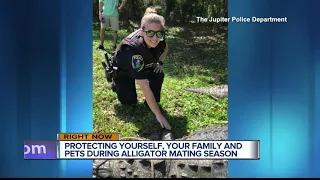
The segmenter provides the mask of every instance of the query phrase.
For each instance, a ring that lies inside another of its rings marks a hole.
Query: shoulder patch
[[[144,64],[143,57],[140,55],[133,55],[132,58],[132,68],[136,71],[138,72],[142,70],[144,66]]]

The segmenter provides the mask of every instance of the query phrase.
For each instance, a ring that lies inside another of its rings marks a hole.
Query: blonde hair
[[[148,7],[145,12],[144,15],[148,14],[149,13],[153,13],[157,14],[157,12],[154,8]]]
[[[165,25],[165,20],[163,16],[157,14],[157,11],[153,8],[149,8],[151,7],[147,8],[141,21],[141,28],[144,29],[146,24],[152,23],[156,23],[161,24],[163,30]]]

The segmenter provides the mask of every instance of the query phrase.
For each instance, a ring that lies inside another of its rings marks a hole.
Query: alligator
[[[208,88],[204,87],[200,88],[190,88],[186,89],[187,91],[203,94],[207,94],[216,99],[219,98],[227,97],[228,95],[228,85],[221,85],[217,86],[213,88]]]
[[[227,178],[228,172],[228,160],[94,160],[93,165],[93,178]],[[227,125],[223,125],[219,126],[214,126],[201,129],[187,136],[176,140],[227,140],[228,129]],[[165,139],[166,140],[172,138],[169,133]]]

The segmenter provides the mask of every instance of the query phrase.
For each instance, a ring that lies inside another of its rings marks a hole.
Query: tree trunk
[[[204,17],[205,5],[204,7],[205,1],[206,0],[202,0],[202,5],[201,10],[202,8],[201,15],[203,17]]]
[[[215,13],[214,7],[214,4],[215,3],[211,2],[211,16],[215,17],[213,16],[217,15]]]
[[[227,17],[228,17],[228,0],[224,0],[224,16]]]
[[[168,19],[169,15],[168,6],[168,0],[164,0],[163,2],[164,14],[165,19]]]

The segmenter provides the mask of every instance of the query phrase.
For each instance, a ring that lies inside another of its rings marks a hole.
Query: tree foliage
[[[127,3],[124,9],[120,14],[121,18],[125,21],[132,20],[140,20],[144,12],[147,7],[153,7],[157,10],[159,14],[163,15],[166,19],[166,21],[179,22],[186,22],[195,21],[196,17],[227,17],[228,9],[227,0],[127,0]],[[99,0],[93,0],[93,13],[94,21],[98,21]]]

